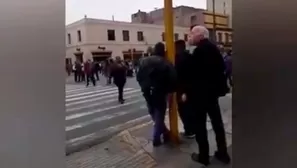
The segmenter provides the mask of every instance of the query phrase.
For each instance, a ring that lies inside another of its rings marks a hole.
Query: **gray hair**
[[[204,38],[208,39],[209,37],[209,32],[207,28],[203,26],[197,26],[193,27],[192,31],[199,32],[199,34],[203,36]]]

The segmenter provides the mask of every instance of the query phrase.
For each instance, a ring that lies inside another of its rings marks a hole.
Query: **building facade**
[[[203,12],[206,10],[187,6],[179,6],[174,8],[173,9],[173,15],[174,25],[176,26],[189,27],[194,24],[204,25],[204,19]],[[148,23],[152,24],[163,25],[164,23],[164,10],[165,9],[161,8],[147,13],[139,10],[139,11],[131,16],[131,22],[134,23]]]
[[[76,60],[83,62],[89,59],[97,61],[104,60],[109,57],[121,56],[125,59],[136,59],[148,53],[147,49],[153,47],[158,42],[165,41],[164,27],[163,25],[145,24],[134,23],[105,20],[85,18],[76,22],[66,26],[66,63],[72,63]],[[187,35],[189,31],[189,28],[179,27],[174,28],[175,33],[174,35],[175,39],[183,39],[187,40]]]
[[[228,23],[230,28],[231,27],[232,29],[232,0],[214,0],[215,4],[214,2],[215,9],[215,13],[217,13],[223,15],[227,15],[229,18]],[[213,12],[213,0],[207,0],[207,11]]]
[[[220,44],[226,48],[231,48],[232,38],[232,30],[230,22],[229,15],[231,9],[227,7],[231,1],[223,0],[221,1],[214,1],[217,2],[216,6],[218,9],[215,14],[210,10],[199,9],[191,7],[185,6],[178,6],[173,9],[173,13],[174,25],[176,26],[189,27],[193,25],[202,25],[209,29],[210,33],[213,34],[214,28],[214,24],[216,29],[216,36],[215,38],[216,42]],[[140,23],[155,24],[164,25],[164,19],[163,14],[164,10],[163,8],[152,11],[148,13],[140,11],[132,15],[132,23]],[[225,4],[226,9],[220,6],[220,4],[224,4],[223,1],[226,1]],[[210,6],[208,0],[208,8]],[[215,19],[215,25],[214,22],[214,17]]]

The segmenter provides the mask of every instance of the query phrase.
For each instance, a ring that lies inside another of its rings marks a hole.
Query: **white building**
[[[125,22],[85,18],[74,23],[70,24],[66,26],[66,61],[71,61],[72,63],[76,60],[84,61],[88,59],[101,61],[109,57],[121,56],[125,59],[136,59],[140,57],[147,52],[147,49],[154,46],[154,44],[164,41],[164,28],[162,25],[144,24],[140,24]],[[189,32],[189,28],[175,27],[175,39],[183,39],[187,40],[186,36]]]
[[[228,15],[229,17],[229,27],[233,28],[232,27],[232,0],[214,0],[215,4],[215,13],[223,14],[224,15]],[[213,10],[213,0],[207,0],[207,10],[212,12]]]

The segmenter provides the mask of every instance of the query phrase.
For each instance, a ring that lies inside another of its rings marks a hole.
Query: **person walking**
[[[94,62],[94,73],[96,77],[96,80],[99,81],[100,80],[99,75],[100,67],[99,62]]]
[[[76,61],[74,65],[75,72],[74,79],[75,77],[75,82],[81,82],[82,78],[81,76],[82,70],[82,66],[80,62],[78,61]]]
[[[85,66],[84,68],[84,63],[81,63],[81,73],[80,74],[82,83],[83,81],[84,83],[86,79]]]
[[[187,82],[186,79],[191,73],[187,72],[187,69],[188,65],[187,60],[190,59],[191,55],[186,50],[186,44],[184,40],[177,40],[175,43],[176,54],[175,63],[175,67],[177,74],[177,95],[178,111],[184,127],[185,132],[181,134],[186,138],[191,139],[195,137],[194,128],[192,119],[193,117],[191,108],[189,108],[188,102],[186,102],[182,101],[182,93],[184,93],[186,84],[188,84],[184,82]]]
[[[94,87],[95,85],[96,87],[96,81],[94,76],[95,68],[93,62],[89,59],[88,58],[87,62],[84,63],[84,70],[87,80],[86,78],[87,82],[86,87],[90,86],[89,85],[90,79],[91,81]]]
[[[169,141],[169,132],[164,122],[166,113],[167,105],[167,98],[168,94],[174,91],[174,85],[176,81],[176,74],[175,70],[173,66],[170,62],[165,59],[165,47],[163,43],[156,43],[155,48],[154,55],[140,59],[139,68],[138,72],[136,76],[138,82],[140,86],[147,104],[148,110],[154,122],[153,146],[157,147],[161,145],[162,141],[161,137],[163,134],[163,142],[165,143]]]
[[[210,119],[216,136],[217,150],[215,153],[215,157],[222,162],[227,164],[230,163],[230,158],[227,152],[227,147],[224,126],[218,101],[218,97],[225,96],[228,91],[227,81],[226,81],[224,61],[218,47],[209,40],[209,31],[203,26],[194,26],[189,35],[189,44],[196,46],[189,61],[188,72],[196,75],[187,78],[187,90],[182,94],[183,100],[188,102],[195,115],[196,126],[195,129],[195,137],[199,147],[199,153],[194,153],[191,155],[191,159],[204,165],[209,165],[209,151],[208,134],[206,124],[208,115]]]
[[[123,97],[123,92],[126,81],[126,78],[127,68],[122,61],[120,56],[117,56],[116,59],[115,63],[112,65],[111,70],[111,76],[113,79],[113,83],[117,86],[118,90],[118,100],[122,105],[125,101]]]
[[[228,80],[230,87],[233,87],[233,83],[232,72],[232,50],[228,50],[225,55],[224,58],[225,65],[226,69],[225,70],[226,76]]]

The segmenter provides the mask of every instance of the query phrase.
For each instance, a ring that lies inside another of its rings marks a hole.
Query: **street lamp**
[[[175,52],[173,34],[174,33],[173,28],[173,13],[172,0],[164,0],[164,17],[165,33],[167,56],[170,61],[174,64],[175,60]],[[176,93],[172,93],[174,94],[170,95],[169,102],[169,112],[170,132],[172,142],[176,144],[176,145],[179,143],[178,120],[177,110]]]

